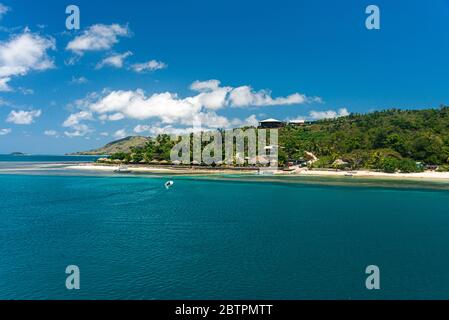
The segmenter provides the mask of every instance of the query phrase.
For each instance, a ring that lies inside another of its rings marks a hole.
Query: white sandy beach
[[[390,173],[378,172],[363,170],[356,171],[351,171],[352,177],[375,178],[389,178],[406,179],[421,180],[419,179],[428,180],[445,180],[449,181],[449,172],[442,172],[428,171],[417,173]],[[298,170],[293,172],[292,175],[313,176],[339,176],[343,177],[348,175],[348,172],[344,171],[335,171],[313,170]]]
[[[355,178],[377,178],[381,179],[388,178],[405,180],[403,179],[418,180],[432,180],[449,181],[449,172],[441,172],[429,171],[418,173],[391,173],[377,172],[364,170],[352,171],[349,173],[346,171],[320,170],[297,169],[293,171],[281,171],[281,170],[274,172],[275,175],[302,176],[340,177]],[[256,173],[256,171],[243,170],[239,171],[222,169],[222,170],[203,169],[199,168],[194,169],[186,168],[178,168],[166,167],[166,168],[146,166],[133,166],[131,165],[126,168],[132,173],[181,173],[190,174],[194,173],[201,174],[221,174],[225,173],[240,174]],[[98,171],[112,172],[118,169],[120,166],[115,166],[91,164],[80,164],[78,165],[70,165],[66,167],[66,169],[75,170]]]

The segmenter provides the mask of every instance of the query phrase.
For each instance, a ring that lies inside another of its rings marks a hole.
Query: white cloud
[[[63,126],[66,127],[71,127],[80,123],[80,121],[85,120],[93,120],[92,113],[87,111],[80,111],[80,112],[73,114],[72,114],[64,121]]]
[[[321,99],[317,97],[310,98],[303,94],[297,93],[292,94],[286,97],[281,97],[273,98],[269,90],[254,91],[250,86],[242,86],[234,88],[229,86],[221,86],[220,80],[208,80],[206,81],[195,81],[190,88],[201,93],[197,97],[197,98],[201,104],[210,109],[219,109],[226,106],[237,107],[242,107],[259,106],[257,107],[286,105],[301,104],[315,102],[321,102]]]
[[[115,113],[110,115],[104,114],[99,116],[99,119],[102,121],[118,121],[123,119],[126,117],[121,113]]]
[[[17,76],[23,76],[32,71],[43,71],[54,67],[54,62],[48,55],[47,51],[55,49],[55,41],[51,38],[46,38],[39,35],[31,33],[27,29],[21,34],[17,35],[8,40],[0,43],[0,91],[12,91],[8,84],[12,77]]]
[[[9,85],[8,83],[11,79],[10,77],[6,77],[4,78],[0,78],[0,92],[8,92],[12,91],[12,89]]]
[[[0,129],[0,136],[6,135],[10,133],[11,133],[12,130],[8,128],[6,129]]]
[[[10,8],[1,3],[0,4],[0,21],[6,13],[10,11]]]
[[[76,37],[71,41],[67,45],[66,49],[71,51],[81,56],[85,51],[98,51],[107,50],[111,49],[114,44],[118,43],[118,38],[131,35],[128,26],[122,26],[118,24],[107,25],[101,24],[97,24],[91,26],[80,35]]]
[[[203,106],[208,109],[217,110],[226,107],[229,103],[228,95],[232,88],[228,87],[219,88],[206,92],[205,91],[198,94],[195,98],[199,104]]]
[[[243,121],[242,125],[244,126],[257,127],[259,126],[259,121],[256,116],[257,115],[253,115],[255,114],[251,115]]]
[[[142,120],[154,117],[158,118],[167,123],[172,123],[181,119],[190,117],[199,112],[200,106],[196,105],[189,99],[180,99],[174,94],[166,92],[157,94],[147,97],[143,91],[139,89],[135,91],[113,91],[88,106],[91,111],[100,114],[120,113],[128,118]]]
[[[70,82],[72,84],[84,84],[88,82],[88,79],[85,77],[84,76],[76,77],[73,76]]]
[[[102,121],[116,121],[124,119],[144,120],[153,119],[160,122],[163,126],[179,125],[191,127],[195,123],[201,123],[204,129],[211,128],[227,128],[239,125],[257,125],[255,114],[244,120],[235,119],[231,120],[215,112],[225,107],[240,107],[252,105],[258,106],[300,104],[309,101],[307,97],[298,93],[283,97],[274,98],[266,91],[255,92],[248,86],[235,88],[227,86],[221,86],[219,80],[211,80],[207,81],[195,81],[190,88],[198,93],[181,99],[177,94],[166,92],[147,95],[142,89],[123,91],[125,90],[105,91],[101,93],[91,93],[84,99],[77,100],[73,105],[89,115],[85,120],[91,120],[95,116]],[[72,114],[67,121],[72,117],[80,118]],[[136,129],[141,130],[141,126]]]
[[[127,134],[125,129],[120,129],[115,132],[113,136],[114,136],[114,138],[118,139],[122,139],[128,136],[127,135]]]
[[[153,71],[163,69],[167,67],[167,65],[163,62],[154,60],[150,60],[150,61],[144,63],[140,63],[134,64],[130,67],[136,72],[138,72]]]
[[[197,80],[192,83],[190,87],[192,89],[191,90],[203,92],[203,91],[207,91],[216,90],[220,87],[220,83],[222,83],[218,80],[216,80],[212,79],[214,80],[201,81]]]
[[[109,133],[105,132],[101,132],[100,135],[105,137],[109,136]]]
[[[105,66],[109,66],[117,68],[122,68],[124,63],[124,60],[128,57],[132,55],[132,52],[128,51],[122,54],[117,54],[109,56],[105,58],[100,62],[97,64],[96,69],[99,69],[104,67]]]
[[[227,118],[226,117],[217,115],[215,112],[201,112],[197,114],[196,114],[190,119],[185,119],[181,121],[181,124],[186,125],[199,124],[207,128],[216,128],[214,129],[223,128],[228,128],[231,124]]]
[[[229,99],[232,106],[236,107],[259,106],[291,105],[292,104],[303,104],[307,102],[307,98],[305,95],[297,93],[290,95],[286,97],[272,98],[270,91],[263,90],[255,92],[250,86],[240,86],[242,87],[235,88],[231,91]]]
[[[350,114],[346,108],[341,108],[337,111],[332,110],[322,111],[311,111],[310,113],[310,117],[315,120],[326,119],[330,119],[347,116]]]
[[[74,130],[70,131],[64,131],[64,134],[69,137],[81,137],[93,131],[86,125],[84,124],[76,124],[71,126],[71,128]]]
[[[57,136],[58,134],[58,132],[54,130],[45,130],[44,133],[46,136]]]
[[[10,122],[19,125],[28,125],[34,122],[35,118],[39,117],[42,113],[41,110],[37,110],[25,111],[22,110],[18,111],[13,111],[15,110],[11,111],[6,120],[8,122]]]
[[[81,123],[81,121],[88,120],[93,120],[93,117],[91,112],[87,111],[80,111],[80,112],[73,114],[70,115],[63,123],[63,127],[71,128],[73,130],[71,131],[65,131],[64,134],[69,137],[79,137],[84,136],[93,131],[85,124]]]
[[[190,133],[197,131],[201,131],[197,128],[177,128],[170,125],[165,126],[153,125],[152,126],[148,125],[137,125],[134,129],[134,133],[141,134],[146,133],[150,136],[156,136],[161,134],[176,135],[182,135]]]

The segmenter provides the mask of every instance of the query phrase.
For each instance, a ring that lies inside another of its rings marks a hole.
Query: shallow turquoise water
[[[164,190],[165,178],[22,175],[0,175],[0,299],[32,298],[82,299],[312,299],[449,298],[449,191],[353,187],[201,180],[176,177],[173,189]],[[379,265],[381,272],[381,290],[372,292],[365,289],[365,267],[372,264]],[[68,291],[65,287],[65,267],[71,264],[79,266],[81,273],[81,291]]]

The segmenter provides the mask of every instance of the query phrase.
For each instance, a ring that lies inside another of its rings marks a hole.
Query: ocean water
[[[48,162],[89,162],[96,161],[101,156],[80,156],[72,155],[74,156],[64,155],[20,155],[0,154],[0,163],[3,162],[39,162],[43,163]]]
[[[449,191],[392,188],[314,185],[229,181],[174,177],[175,184],[169,191],[163,187],[166,177],[126,177],[7,174],[0,177],[0,299],[394,299],[449,299]],[[65,267],[76,264],[80,269],[81,290],[68,291],[65,287]],[[365,287],[365,267],[373,264],[379,266],[381,290],[369,291]]]

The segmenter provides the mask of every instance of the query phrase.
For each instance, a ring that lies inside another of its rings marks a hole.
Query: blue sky
[[[417,1],[282,1],[238,1],[230,0],[202,1],[93,1],[52,1],[0,0],[0,139],[0,153],[19,151],[33,153],[65,153],[93,148],[127,135],[152,135],[162,132],[181,132],[200,119],[203,128],[232,127],[253,123],[268,117],[287,119],[334,117],[352,112],[366,112],[388,108],[427,108],[449,103],[449,0]],[[371,4],[378,5],[381,13],[381,30],[367,30],[365,26],[365,8]],[[65,9],[70,3],[80,7],[81,30],[67,30]]]

